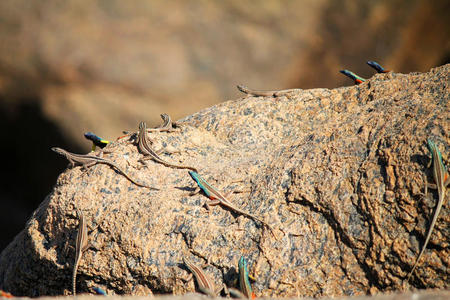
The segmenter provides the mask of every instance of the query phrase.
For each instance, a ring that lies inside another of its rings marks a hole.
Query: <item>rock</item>
[[[1,154],[10,158],[0,196],[10,215],[0,219],[0,228],[4,228],[0,242],[0,253],[22,228],[27,218],[38,205],[33,199],[43,200],[56,178],[56,172],[42,172],[42,165],[52,164],[52,157],[48,158],[46,149],[54,145],[69,144],[71,149],[90,150],[90,145],[81,134],[91,130],[107,140],[114,138],[120,131],[133,129],[139,120],[146,120],[151,127],[159,122],[159,114],[165,112],[178,119],[227,99],[235,99],[239,93],[234,86],[240,83],[256,88],[279,89],[294,87],[306,89],[319,87],[332,88],[353,83],[337,71],[346,68],[366,78],[375,72],[364,63],[368,60],[376,60],[388,69],[403,73],[415,71],[426,72],[431,68],[449,62],[450,44],[450,24],[448,0],[382,1],[327,0],[271,1],[256,4],[249,1],[216,1],[197,3],[180,0],[165,2],[96,1],[82,2],[76,0],[50,1],[5,0],[0,3],[0,118],[3,128],[8,128],[1,138],[4,143],[15,149],[22,147],[24,141],[29,141],[23,155],[17,151],[12,157],[7,148]],[[20,185],[29,187],[24,193]]]
[[[190,195],[196,186],[186,170],[175,169],[150,161],[144,166],[138,161],[142,156],[134,145],[123,139],[109,145],[105,157],[112,159],[138,181],[162,188],[159,192],[137,187],[107,165],[96,165],[85,171],[78,166],[61,174],[53,190],[31,217],[25,228],[0,255],[0,289],[22,296],[60,295],[70,293],[75,240],[78,226],[75,208],[83,210],[88,226],[90,247],[84,254],[78,269],[77,290],[81,293],[90,291],[93,286],[100,286],[110,294],[126,294],[139,295],[194,292],[195,285],[181,280],[189,274],[181,259],[185,255],[198,264],[209,263],[205,270],[217,283],[235,287],[237,263],[242,254],[248,260],[250,273],[256,280],[252,286],[257,296],[330,296],[361,295],[417,288],[449,288],[448,205],[444,205],[428,246],[410,284],[402,282],[414,263],[425,237],[437,197],[435,192],[430,190],[433,200],[423,197],[423,173],[432,181],[431,172],[426,166],[430,159],[425,143],[428,138],[435,140],[445,159],[449,152],[449,64],[422,74],[380,74],[357,86],[334,89],[297,90],[280,97],[246,97],[216,105],[181,120],[181,131],[169,133],[151,133],[156,147],[170,145],[181,152],[161,155],[172,162],[196,166],[206,180],[224,192],[240,191],[229,196],[230,201],[238,207],[263,219],[275,228],[273,235],[259,223],[216,205],[208,212],[203,205],[207,199],[204,195]]]

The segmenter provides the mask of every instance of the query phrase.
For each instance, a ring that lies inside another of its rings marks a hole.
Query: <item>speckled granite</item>
[[[75,207],[83,210],[88,225],[90,248],[85,252],[78,271],[77,291],[90,292],[92,287],[100,286],[112,294],[142,295],[193,292],[196,286],[183,280],[189,273],[182,263],[182,257],[187,256],[197,263],[210,262],[205,271],[219,284],[236,287],[237,261],[242,254],[248,259],[250,272],[256,280],[252,285],[257,296],[309,297],[361,295],[418,288],[449,288],[448,205],[444,206],[429,245],[410,283],[402,282],[422,246],[436,198],[423,196],[423,173],[432,181],[431,172],[426,166],[430,159],[425,144],[426,138],[433,138],[446,159],[449,152],[449,64],[422,74],[380,74],[358,86],[335,89],[298,90],[281,97],[245,97],[211,107],[182,120],[180,132],[151,134],[157,149],[161,145],[181,152],[162,155],[166,160],[196,166],[203,177],[224,192],[231,192],[229,198],[236,206],[263,219],[276,229],[274,235],[253,220],[217,206],[208,211],[203,205],[207,199],[203,194],[190,195],[196,186],[185,170],[173,169],[151,161],[145,167],[138,161],[142,156],[135,145],[123,139],[108,146],[106,157],[112,159],[138,181],[160,187],[162,191],[153,191],[135,186],[108,166],[97,165],[84,172],[79,166],[61,174],[52,192],[35,212],[24,229],[0,255],[0,288],[18,295],[34,296],[70,294],[77,223]]]

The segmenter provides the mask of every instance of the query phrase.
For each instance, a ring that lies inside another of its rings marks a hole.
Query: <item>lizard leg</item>
[[[109,150],[107,150],[101,149],[98,154],[97,156],[101,158],[103,157],[103,154],[109,154],[113,152]]]
[[[158,155],[164,152],[165,152],[164,146],[163,148],[162,146],[158,149],[154,149],[154,150]]]
[[[154,149],[155,153],[159,154],[157,155],[164,153],[168,154],[181,153],[181,151],[176,149],[175,148],[171,146],[167,146],[167,147],[162,146],[158,149]],[[167,149],[170,147],[172,149]]]
[[[143,163],[141,164],[144,165],[137,168],[139,171],[142,167],[146,166],[144,167],[148,167],[147,163],[145,162],[148,160],[154,159],[150,156],[149,154],[149,156],[145,156],[139,159],[138,161],[141,163]]]
[[[161,147],[162,148],[161,153],[162,153],[171,154],[169,155],[176,153],[181,153],[181,151],[177,149],[172,146],[169,145],[166,147],[165,148]],[[158,154],[160,154],[159,152]]]
[[[216,199],[217,200],[207,200],[204,205],[205,205],[206,209],[209,211],[210,211],[210,207],[213,206],[215,206],[221,204],[221,201]]]
[[[84,163],[82,166],[83,170],[87,171],[88,169],[88,167],[90,167],[96,164],[98,162],[96,161],[92,161],[94,162]]]
[[[68,157],[66,158],[69,160],[69,164],[72,169],[75,165],[75,161]]]
[[[214,206],[218,205],[222,203],[220,200],[214,199],[215,200],[210,200],[206,201],[206,205],[210,206]]]
[[[428,188],[437,189],[437,185],[429,183],[427,179],[427,177],[425,173],[423,173],[424,188],[424,192],[425,198],[428,194]]]

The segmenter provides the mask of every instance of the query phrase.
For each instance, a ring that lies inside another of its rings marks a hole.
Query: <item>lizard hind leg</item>
[[[136,167],[139,171],[140,170],[145,167],[149,168],[148,167],[148,166],[146,162],[147,158],[146,160],[145,157],[142,158],[137,161],[142,165],[140,165]]]
[[[86,171],[87,171],[89,167],[94,166],[97,162],[98,161],[94,161],[92,162],[83,164],[82,167],[83,170]]]

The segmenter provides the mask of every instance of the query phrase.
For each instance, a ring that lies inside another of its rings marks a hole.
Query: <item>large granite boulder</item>
[[[244,97],[211,107],[179,121],[180,129],[174,132],[151,133],[154,147],[180,151],[162,155],[166,160],[195,166],[207,181],[225,193],[231,192],[228,199],[236,206],[262,219],[274,228],[273,234],[258,222],[220,206],[205,210],[205,194],[190,195],[196,186],[186,170],[170,168],[150,160],[145,166],[138,161],[142,156],[135,145],[126,137],[109,145],[105,157],[114,161],[135,179],[160,188],[156,191],[138,187],[106,165],[95,165],[86,171],[79,167],[69,169],[61,174],[53,190],[31,217],[25,228],[0,255],[0,288],[18,295],[36,296],[70,294],[78,221],[75,208],[82,210],[86,218],[90,246],[81,259],[77,281],[79,293],[90,291],[93,286],[101,286],[110,293],[140,295],[174,293],[181,294],[194,291],[195,284],[181,280],[189,274],[181,259],[186,256],[200,265],[207,262],[205,270],[217,285],[235,286],[237,263],[241,255],[247,258],[251,274],[256,280],[252,285],[257,296],[331,296],[360,295],[413,288],[449,288],[448,205],[444,205],[427,249],[409,283],[404,281],[423,244],[437,198],[436,192],[430,189],[431,197],[424,196],[424,173],[430,182],[434,180],[427,165],[430,159],[425,140],[433,139],[446,159],[450,150],[449,121],[449,64],[424,73],[402,74],[391,73],[378,75],[357,86],[334,89],[295,90],[279,97]]]

